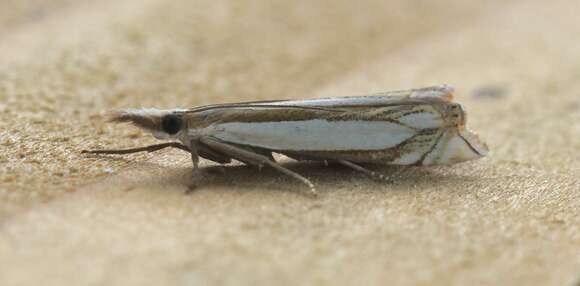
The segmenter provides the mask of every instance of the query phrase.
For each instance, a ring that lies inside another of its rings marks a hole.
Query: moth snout
[[[128,122],[142,129],[144,129],[150,132],[158,139],[169,139],[183,129],[184,125],[184,121],[178,110],[171,110],[146,109],[124,109],[120,110],[116,110],[109,113],[109,121],[114,122]]]
[[[130,123],[140,128],[145,129],[149,131],[154,131],[159,130],[159,116],[155,116],[146,110],[142,109],[123,109],[121,110],[116,110],[109,112],[109,121],[119,123]]]

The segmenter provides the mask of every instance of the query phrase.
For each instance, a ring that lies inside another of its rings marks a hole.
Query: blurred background
[[[580,5],[574,1],[419,1],[276,1],[50,0],[0,1],[0,285],[124,284],[283,284],[466,285],[573,285],[580,275],[580,178],[580,23],[576,15]],[[133,155],[121,158],[80,156],[80,149],[142,146],[156,141],[129,126],[106,124],[106,114],[109,109],[128,107],[182,107],[249,100],[343,96],[444,84],[456,86],[456,100],[466,106],[469,126],[486,139],[493,152],[487,159],[451,167],[412,169],[394,185],[387,186],[341,168],[289,163],[289,167],[311,178],[322,194],[318,201],[302,196],[294,182],[267,170],[260,172],[237,165],[223,170],[206,162],[208,186],[191,195],[184,195],[191,172],[188,156],[175,151]]]

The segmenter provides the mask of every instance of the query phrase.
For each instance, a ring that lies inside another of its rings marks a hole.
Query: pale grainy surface
[[[288,1],[169,1],[153,0],[99,1],[0,1],[0,285],[173,285],[224,284],[235,285],[308,284],[327,285],[571,285],[580,278],[580,19],[576,20],[580,4],[574,1],[462,1],[431,2],[423,1]],[[470,126],[486,138],[493,152],[487,159],[455,166],[410,170],[393,185],[382,185],[344,168],[289,163],[289,167],[311,178],[321,192],[319,200],[302,195],[303,186],[272,171],[235,166],[223,170],[208,163],[206,188],[184,196],[191,173],[188,155],[172,151],[118,158],[80,156],[83,148],[141,146],[155,141],[135,129],[103,123],[106,109],[141,106],[174,107],[243,100],[349,95],[444,83],[457,86],[457,100],[467,105]]]

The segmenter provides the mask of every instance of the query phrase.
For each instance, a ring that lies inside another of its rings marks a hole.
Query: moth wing
[[[441,113],[434,106],[434,102],[448,103],[451,99],[452,88],[445,86],[383,93],[378,95],[369,96],[313,99],[307,100],[289,100],[254,102],[208,106],[197,108],[193,112],[205,113],[204,118],[214,118],[212,123],[203,128],[202,134],[225,142],[276,151],[360,151],[385,150],[396,147],[417,135],[421,130],[444,127],[445,123]],[[413,107],[422,109],[413,112]],[[301,109],[305,112],[296,112]]]
[[[318,119],[314,118],[306,120],[286,121],[242,122],[218,122],[209,126],[202,132],[207,135],[225,142],[277,151],[289,150],[294,151],[326,151],[383,150],[392,148],[416,135],[418,130],[395,122],[383,121],[364,121],[353,119],[337,120]]]
[[[269,107],[276,108],[299,107],[305,107],[327,109],[353,107],[364,107],[381,106],[403,104],[411,104],[415,102],[434,101],[440,101],[451,102],[453,98],[453,93],[454,89],[448,85],[435,86],[417,89],[391,91],[363,96],[336,97],[296,100],[281,100],[253,101],[237,103],[231,103],[208,105],[198,107],[187,110],[186,112],[198,112],[215,109],[244,107],[251,108],[264,108]]]

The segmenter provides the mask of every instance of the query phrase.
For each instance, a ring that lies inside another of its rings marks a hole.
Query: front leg
[[[188,147],[177,142],[170,142],[168,143],[164,143],[152,145],[141,147],[126,149],[118,149],[96,150],[84,150],[80,153],[85,154],[128,154],[140,152],[154,152],[162,149],[169,148],[176,148],[190,153],[190,149]]]
[[[200,172],[199,167],[199,165],[198,140],[190,140],[189,149],[190,151],[193,168],[192,173],[192,183],[188,188],[185,193],[188,194],[194,191],[200,184],[200,182],[203,177]]]
[[[198,142],[200,141],[196,140],[191,140],[190,143],[190,149],[191,157],[193,165],[194,172],[197,172],[199,164],[198,144]]]

